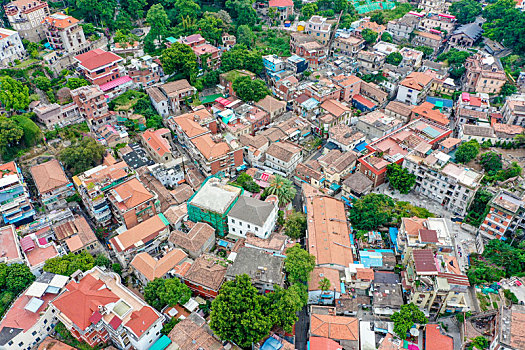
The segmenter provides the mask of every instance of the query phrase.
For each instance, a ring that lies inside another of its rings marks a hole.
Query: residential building
[[[61,255],[64,251],[53,242],[49,242],[45,239],[40,239],[36,233],[31,233],[20,239],[20,246],[31,272],[36,276],[40,276],[42,273],[44,264],[47,260]]]
[[[513,95],[506,98],[504,105],[502,109],[503,120],[504,124],[517,125],[525,127],[525,94],[516,94],[518,95]]]
[[[215,244],[215,229],[206,223],[202,222],[198,222],[192,226],[189,230],[182,231],[181,228],[172,231],[169,237],[170,244],[174,246],[182,249],[189,254],[190,257],[194,259],[198,258],[201,254],[209,253]]]
[[[225,348],[219,340],[214,336],[212,331],[205,319],[197,313],[193,312],[187,317],[178,322],[171,331],[168,336],[172,343],[169,347],[173,346],[178,349],[190,349],[194,348],[206,350],[224,350]]]
[[[169,129],[165,128],[155,130],[151,129],[146,130],[141,136],[142,143],[149,154],[156,163],[168,163],[173,161],[173,157],[171,147],[171,133]]]
[[[216,177],[208,177],[201,187],[190,199],[187,203],[189,219],[194,222],[203,222],[207,223],[214,228],[219,236],[224,236],[228,234],[228,214],[243,193],[243,189],[228,184]]]
[[[489,114],[492,110],[489,100],[489,96],[486,94],[471,94],[467,92],[463,92],[460,99],[458,99],[455,105],[455,127],[458,128],[464,124],[481,125],[488,126],[490,123]]]
[[[208,43],[204,43],[197,46],[193,46],[192,49],[197,57],[197,62],[200,68],[204,70],[208,69],[215,70],[220,67],[220,61],[221,51],[216,47]]]
[[[284,287],[284,258],[276,255],[270,254],[260,249],[246,247],[242,247],[238,251],[233,264],[228,267],[226,275],[226,280],[234,280],[236,276],[246,274],[250,277],[253,284],[261,293],[267,293],[275,290],[275,286]]]
[[[224,91],[224,95],[229,96],[235,96],[235,92],[233,90],[232,85],[234,81],[238,78],[242,76],[249,76],[252,80],[255,79],[255,74],[249,71],[245,70],[231,70],[233,71],[226,72],[219,75],[219,88]]]
[[[38,344],[51,333],[54,327],[57,323],[57,318],[53,309],[50,305],[51,302],[65,285],[70,278],[67,276],[62,276],[46,272],[40,276],[21,294],[17,296],[13,303],[4,315],[0,322],[0,348],[7,350],[28,350],[35,349]]]
[[[424,55],[421,51],[407,47],[402,47],[399,51],[403,58],[399,66],[401,68],[402,68],[406,67],[412,69],[410,70],[415,70],[421,67],[422,61]]]
[[[377,33],[378,34],[377,41],[380,41],[382,35],[385,31],[386,30],[386,26],[377,23],[372,21],[371,22],[369,18],[365,18],[361,21],[359,21],[357,26],[354,31],[355,35],[359,37],[362,37],[362,32],[364,29],[368,29],[373,31]]]
[[[328,136],[328,141],[334,144],[343,152],[350,152],[359,144],[365,140],[365,135],[361,132],[345,124],[341,124],[333,126],[329,129]]]
[[[206,298],[215,298],[218,294],[220,288],[225,280],[225,278],[227,271],[227,263],[220,258],[209,254],[203,254],[196,259],[188,271],[182,279],[184,283],[190,287],[194,293]]]
[[[452,32],[449,41],[450,45],[462,47],[466,48],[471,47],[482,37],[483,32],[482,25],[483,24],[480,20],[475,22],[462,25]]]
[[[56,103],[47,105],[41,103],[32,110],[36,115],[37,121],[42,124],[48,129],[51,130],[55,128],[55,126],[60,128],[69,125],[79,123],[84,121],[84,119],[80,114],[78,106],[74,102],[63,105]]]
[[[384,110],[384,114],[388,116],[396,118],[401,120],[406,123],[410,120],[411,111],[413,107],[413,105],[406,104],[398,101],[390,101],[386,106]]]
[[[361,50],[357,54],[357,58],[356,56],[357,63],[359,70],[365,74],[369,74],[376,71],[380,70],[383,66],[385,62],[386,56],[377,52],[373,52]]]
[[[409,41],[411,34],[418,26],[421,20],[421,18],[410,13],[409,13],[396,20],[392,20],[388,22],[387,27],[387,31],[391,34],[393,39],[397,42],[404,41],[404,40]]]
[[[493,127],[489,125],[476,125],[464,124],[459,128],[458,132],[458,136],[462,141],[466,141],[475,140],[481,143],[488,141],[495,143],[497,139]]]
[[[312,196],[305,199],[307,219],[307,239],[309,252],[316,257],[316,266],[321,267],[327,267],[341,271],[350,264],[353,263],[353,258],[352,247],[349,236],[349,225],[347,221],[344,203],[334,198],[319,196]]]
[[[0,28],[0,46],[2,49],[0,53],[0,66],[4,67],[11,66],[15,60],[22,60],[26,53],[25,49],[22,43],[22,41],[18,32],[3,28]]]
[[[431,29],[430,32],[422,31],[414,31],[415,35],[412,40],[412,44],[416,46],[424,46],[431,47],[434,51],[435,54],[439,49],[443,41],[442,34],[441,32],[437,30]]]
[[[398,231],[397,240],[395,243],[397,251],[400,253],[407,254],[412,249],[418,249],[429,248],[449,251],[454,249],[454,244],[446,223],[445,219],[441,218],[431,218],[425,219],[414,217],[410,218],[402,218],[400,227]]]
[[[403,125],[403,120],[396,118],[397,117],[388,116],[384,113],[382,111],[376,110],[360,117],[357,122],[356,127],[357,129],[366,135],[368,139],[373,140],[377,138],[380,138],[390,133]]]
[[[412,108],[411,116],[411,120],[420,118],[424,118],[431,121],[443,126],[448,127],[450,123],[450,121],[446,115],[442,113],[435,105],[429,102],[424,102],[419,105]]]
[[[75,103],[78,108],[80,115],[85,118],[90,128],[95,131],[104,125],[109,124],[115,124],[115,116],[109,109],[105,95],[101,88],[97,85],[91,85],[85,86],[70,91],[74,103]]]
[[[390,316],[395,312],[399,311],[402,305],[404,305],[403,294],[401,287],[400,279],[399,275],[391,271],[374,271],[374,279],[371,287],[372,291],[372,306],[374,314],[380,316]]]
[[[141,283],[145,286],[149,282],[157,278],[167,278],[177,276],[183,276],[191,266],[191,260],[187,259],[187,255],[180,249],[173,249],[156,258],[146,252],[141,252],[136,255],[131,262],[135,274]]]
[[[273,170],[278,173],[288,176],[293,173],[297,164],[301,162],[303,158],[302,153],[302,148],[294,143],[286,141],[271,143],[266,152],[266,159],[264,163],[265,167]]]
[[[314,338],[320,337],[330,339],[340,344],[343,349],[359,349],[359,321],[356,317],[336,316],[335,313],[335,308],[331,307],[315,306],[310,306],[310,341]]]
[[[164,317],[123,285],[118,274],[111,272],[104,272],[97,266],[85,272],[75,275],[56,299],[51,302],[51,306],[56,313],[56,317],[64,324],[74,338],[91,346],[95,346],[110,340],[118,349],[127,349],[148,350],[160,336]]]
[[[330,190],[337,191],[342,180],[355,170],[356,162],[359,155],[353,151],[349,149],[346,151],[341,151],[337,149],[333,149],[324,155],[318,158],[317,162],[321,169],[325,178],[325,186],[330,186]],[[331,139],[337,143],[339,142],[334,139]],[[343,140],[345,139],[343,134],[342,136]],[[348,138],[352,140],[352,137]]]
[[[468,57],[465,64],[466,71],[462,78],[463,87],[463,91],[490,94],[498,94],[506,81],[506,76],[503,70],[499,59],[489,55],[475,54],[475,55]]]
[[[331,24],[327,22],[327,18],[317,15],[315,15],[310,18],[306,24],[305,31],[309,35],[320,42],[324,45],[328,43],[330,39],[331,29]]]
[[[432,81],[431,77],[421,72],[411,72],[405,79],[401,81],[399,85],[396,99],[399,101],[407,104],[418,105],[425,99],[430,89]]]
[[[53,227],[56,238],[62,245],[68,253],[78,253],[82,251],[86,251],[92,255],[103,254],[105,252],[104,248],[98,239],[85,218],[78,215],[71,219],[72,220],[63,221]]]
[[[66,198],[67,198],[75,193],[73,185],[67,177],[59,161],[55,159],[53,159],[45,163],[31,167],[31,174],[39,194],[42,204],[49,210],[53,210],[67,205]]]
[[[347,56],[354,57],[362,50],[363,50],[365,46],[365,41],[362,39],[351,35],[347,37],[341,37],[343,36],[336,37],[333,44],[333,48],[336,53],[340,53]]]
[[[4,10],[10,25],[19,34],[22,39],[26,39],[33,42],[38,42],[45,39],[45,35],[42,26],[42,21],[49,13],[49,7],[47,2],[38,0],[31,1],[21,0],[15,0],[4,5]]]
[[[451,3],[445,0],[421,0],[418,4],[418,9],[424,11],[424,12],[433,14],[438,13],[446,13],[450,4]]]
[[[169,222],[165,216],[161,213],[160,213],[119,234],[111,239],[109,242],[114,250],[119,261],[122,265],[127,266],[138,252],[146,251],[147,253],[159,251],[159,246],[166,241],[169,235]]]
[[[254,198],[246,196],[240,196],[238,200],[231,209],[228,214],[228,232],[233,235],[245,238],[248,233],[251,233],[260,238],[265,239],[269,237],[273,230],[277,220],[277,216],[278,208],[276,204],[270,201],[264,201]]]
[[[340,271],[326,267],[316,267],[310,274],[310,278],[308,282],[308,304],[325,305],[332,305],[335,299],[339,299],[341,295],[341,282]],[[320,282],[325,278],[329,280],[331,288],[327,290],[322,290],[320,287]]]
[[[476,192],[480,186],[480,182],[483,175],[472,169],[449,162],[451,157],[439,151],[436,151],[427,156],[412,154],[405,157],[403,165],[409,172],[416,175],[416,180],[415,191],[440,203],[445,209],[458,215],[465,215],[468,207]]]
[[[122,76],[120,69],[118,64],[124,60],[121,57],[111,52],[108,52],[101,49],[95,49],[74,57],[81,72],[86,79],[93,85],[102,85],[117,79]]]
[[[133,80],[134,84],[143,88],[145,88],[159,82],[161,78],[164,74],[161,65],[149,55],[147,55],[137,58],[132,58],[129,65],[127,67],[129,77]]]
[[[422,18],[419,26],[429,32],[432,28],[438,30],[442,32],[450,33],[454,30],[457,21],[455,16],[449,14],[440,13],[436,14],[430,14]]]
[[[111,205],[111,209],[115,218],[119,223],[124,225],[129,229],[157,214],[160,210],[160,205],[157,192],[152,194],[135,176],[128,181],[114,187],[107,192],[108,199]]]
[[[102,164],[81,174],[73,177],[73,181],[88,213],[93,220],[98,224],[104,226],[110,223],[112,216],[109,202],[107,198],[108,191],[127,180],[132,176],[132,171],[124,161],[116,163],[112,163],[105,160]]]
[[[254,104],[268,113],[270,118],[270,122],[274,120],[278,117],[284,114],[286,110],[286,102],[278,100],[273,97],[268,95]]]
[[[85,37],[83,29],[76,18],[59,12],[47,16],[42,22],[47,41],[54,50],[64,53],[77,55],[88,50],[89,44]]]
[[[0,212],[2,216],[2,220],[5,225],[10,225],[19,226],[33,221],[35,211],[31,202],[31,197],[22,173],[14,161],[0,165]]]
[[[427,324],[425,327],[425,350],[454,350],[454,338],[444,333],[443,329],[440,325],[436,324]]]
[[[484,220],[479,228],[479,232],[491,239],[495,238],[502,239],[506,234],[511,236],[521,229],[522,231],[525,227],[525,198],[518,192],[514,193],[506,190],[500,190],[491,200],[487,205],[489,210]]]
[[[270,9],[274,8],[277,15],[277,20],[282,21],[286,21],[291,16],[293,16],[294,12],[294,4],[292,0],[271,0],[267,3]]]
[[[496,326],[495,335],[490,344],[490,349],[506,349],[517,350],[525,346],[525,342],[521,330],[525,316],[525,306],[514,304],[509,308],[502,308],[496,317]]]
[[[6,226],[0,227],[0,245],[2,248],[2,255],[0,258],[0,263],[5,263],[3,264],[9,265],[17,263],[20,264],[24,264],[25,262],[24,258],[20,251],[18,243],[18,239],[14,225],[8,225]]]
[[[451,313],[458,312],[465,312],[469,310],[467,303],[468,288],[470,287],[468,277],[460,271],[458,263],[454,254],[435,251],[431,249],[414,249],[404,255],[403,264],[407,266],[406,271],[403,272],[403,278],[402,282],[405,289],[411,292],[409,300],[422,310],[431,315],[436,315],[447,312]]]
[[[448,154],[452,152],[457,149],[457,148],[461,142],[461,140],[456,138],[450,137],[444,140],[443,141],[439,146],[438,150],[446,154]]]
[[[177,187],[185,181],[185,175],[183,169],[180,164],[170,166],[163,164],[156,164],[147,167],[151,176],[160,182],[161,186],[166,187]],[[145,174],[146,178],[148,176]]]
[[[319,123],[320,123],[319,127],[322,133],[322,135],[326,137],[327,134],[331,128],[336,125],[344,124],[348,125],[352,116],[352,111],[350,107],[336,99],[328,99],[320,104],[321,112],[325,114],[324,116],[320,118]]]
[[[176,81],[165,83],[161,85],[152,87],[146,91],[150,97],[153,105],[159,114],[166,117],[169,114],[173,114],[180,111],[181,105],[188,98],[196,93],[196,89],[192,86],[189,83],[186,79],[182,79]]]
[[[367,176],[360,172],[356,172],[344,180],[342,184],[342,200],[346,203],[350,204],[354,199],[358,199],[362,196],[367,194],[372,191],[373,183]]]

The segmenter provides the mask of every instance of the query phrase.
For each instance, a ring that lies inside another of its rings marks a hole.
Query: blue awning
[[[164,335],[158,339],[149,349],[150,350],[163,350],[167,348],[171,343],[172,342],[170,338],[168,336]]]
[[[339,184],[333,183],[330,185],[330,189],[334,191],[336,191],[342,187]]]

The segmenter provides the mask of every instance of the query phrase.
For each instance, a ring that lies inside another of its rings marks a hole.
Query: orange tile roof
[[[134,311],[131,315],[131,319],[125,324],[139,339],[148,329],[159,317],[153,309],[149,306],[144,306],[139,311]]]
[[[407,235],[416,237],[419,236],[419,230],[421,229],[425,229],[425,228],[423,224],[427,220],[425,219],[414,217],[410,218],[402,218],[402,221],[405,227],[405,229],[407,233]]]
[[[181,249],[174,249],[158,260],[154,258],[147,252],[141,252],[134,257],[131,263],[132,266],[150,281],[154,280],[156,278],[161,278],[169,271],[182,262],[187,256]]]
[[[68,345],[56,339],[49,337],[48,337],[39,345],[38,350],[75,350],[75,348]]]
[[[167,140],[162,135],[171,133],[167,128],[162,128],[157,130],[149,129],[145,131],[142,135],[143,140],[158,154],[162,156],[167,153],[170,154],[171,152],[171,146]]]
[[[141,242],[146,242],[153,238],[168,225],[164,222],[159,215],[155,215],[147,220],[142,222],[128,230],[123,232],[110,240],[116,248],[118,250],[123,251],[134,247],[137,243]]]
[[[374,270],[370,268],[356,268],[356,279],[363,280],[372,281],[374,278]]]
[[[351,110],[351,109],[337,100],[325,100],[321,105],[321,107],[329,113],[337,117],[341,116],[343,113],[352,111]]]
[[[331,285],[330,290],[336,290],[337,292],[341,292],[339,271],[331,268],[325,267],[316,267],[310,274],[310,279],[308,282],[308,291],[315,291],[320,290],[319,283],[322,279],[326,278],[330,281]]]
[[[193,120],[189,117],[189,114],[186,114],[173,118],[173,123],[177,124],[183,131],[186,135],[190,139],[202,134],[210,132],[207,128],[203,127],[198,123]]]
[[[321,337],[317,337],[313,336],[315,337],[310,337],[309,340],[310,349],[315,350],[342,350],[343,348],[340,344],[333,340],[328,338]]]
[[[58,160],[54,159],[45,163],[31,167],[31,173],[40,194],[46,193],[59,188],[65,186],[70,183],[63,169]]]
[[[449,124],[449,119],[442,113],[438,109],[434,109],[435,107],[431,102],[425,102],[420,105],[416,106],[412,109],[412,113],[416,114],[420,117],[424,117],[425,118],[433,121],[439,124],[446,126]]]
[[[453,338],[447,335],[442,334],[440,330],[440,326],[436,324],[426,324],[425,350],[454,350],[454,343]]]
[[[342,266],[347,266],[353,262],[353,258],[351,245],[349,237],[349,230],[344,203],[332,197],[314,197],[307,200],[308,244],[308,251],[315,256],[317,265],[328,264],[334,264]]]
[[[120,208],[118,209],[125,211],[133,208],[153,198],[153,196],[136,177],[118,186],[111,190],[112,193],[115,199],[114,204]]]
[[[517,349],[525,349],[525,336],[524,332],[525,326],[525,313],[522,312],[522,309],[518,309],[515,305],[511,310],[511,316],[510,337],[511,337],[510,341],[510,345]]]
[[[446,148],[450,148],[455,146],[462,142],[461,141],[461,140],[456,138],[450,137],[447,138],[441,142],[441,146],[445,147]]]
[[[387,333],[387,335],[383,339],[380,344],[378,350],[397,350],[406,349],[402,346],[404,342],[398,339],[394,338],[392,334],[391,333]]]
[[[411,72],[400,84],[409,88],[414,89],[419,91],[421,90],[428,84],[432,81],[432,77],[424,73],[420,72]]]
[[[359,322],[357,318],[352,317],[328,315],[316,314],[311,314],[311,323],[310,330],[312,335],[338,340],[344,340],[355,341],[359,340]]]
[[[14,161],[0,165],[0,178],[1,178],[8,175],[17,174],[17,169],[16,165]]]
[[[63,29],[67,28],[79,22],[76,18],[72,17],[73,16],[66,15],[63,13],[55,13],[51,15],[46,17],[45,17],[42,23],[47,23],[52,25],[55,27]]]
[[[204,157],[208,160],[213,160],[222,157],[230,152],[230,148],[228,144],[223,141],[215,142],[210,134],[206,134],[193,139],[191,141],[197,148]]]
[[[120,298],[113,292],[106,288],[101,288],[105,283],[89,274],[83,277],[79,282],[72,281],[66,285],[67,291],[60,295],[52,304],[70,320],[83,331],[91,324],[90,317],[99,310],[99,306],[117,302]]]

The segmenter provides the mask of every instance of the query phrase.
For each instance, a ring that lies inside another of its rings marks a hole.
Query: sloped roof
[[[263,226],[268,219],[270,215],[275,208],[274,204],[250,197],[246,196],[241,196],[230,211],[228,215],[233,218],[236,218],[243,221],[252,223],[258,226]]]
[[[352,317],[328,315],[316,314],[311,314],[311,325],[310,329],[312,335],[330,338],[336,340],[340,340],[359,341],[359,322],[357,318]]]
[[[131,263],[132,266],[150,281],[154,280],[156,278],[161,278],[188,256],[180,249],[173,249],[161,258],[157,260],[148,253],[146,252],[141,252],[134,257]]]
[[[57,189],[70,183],[63,169],[58,160],[54,159],[45,163],[31,167],[31,173],[40,194],[41,194]]]

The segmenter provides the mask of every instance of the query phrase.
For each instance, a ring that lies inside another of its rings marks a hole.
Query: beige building
[[[5,13],[10,24],[15,31],[17,31],[22,39],[26,39],[33,42],[37,42],[46,39],[42,25],[44,18],[49,15],[49,8],[46,1],[34,0],[15,0],[4,6]]]
[[[42,22],[43,27],[47,40],[53,49],[60,52],[77,55],[88,51],[89,45],[84,35],[83,28],[79,25],[79,21],[75,18],[61,13],[55,13],[46,17]]]
[[[471,92],[493,94],[498,94],[506,81],[506,76],[501,66],[499,60],[489,55],[477,54],[467,58],[465,63],[466,71],[462,79],[464,91]]]

